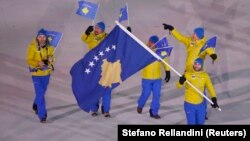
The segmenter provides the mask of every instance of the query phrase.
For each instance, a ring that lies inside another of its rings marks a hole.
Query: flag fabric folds
[[[156,51],[157,55],[158,55],[163,58],[168,57],[170,56],[172,51],[173,47],[168,45],[168,42],[166,37],[163,38],[157,42],[156,41],[155,47],[156,45]]]
[[[201,48],[200,53],[201,53],[208,48],[214,48],[215,50],[216,45],[217,37],[215,36],[206,41],[206,44]]]
[[[62,35],[64,35],[60,32],[54,31],[50,31],[46,30],[48,36],[49,42],[50,40],[50,45],[51,45],[56,48],[58,45],[61,39],[62,39]]]
[[[78,14],[80,16],[85,17],[89,19],[95,19],[95,17],[97,13],[98,8],[98,4],[93,3],[86,1],[78,1],[79,8],[77,10],[76,14]]]
[[[100,97],[108,91],[110,91],[116,87],[124,81],[129,77],[149,64],[156,60],[148,51],[144,49],[141,45],[125,32],[117,25],[99,45],[90,51],[81,59],[74,64],[71,69],[70,72],[72,79],[72,90],[75,97],[80,108],[87,112],[89,112],[94,104],[98,101]]]
[[[119,22],[125,21],[128,20],[128,9],[126,4],[125,7],[121,8],[120,11],[119,18]]]

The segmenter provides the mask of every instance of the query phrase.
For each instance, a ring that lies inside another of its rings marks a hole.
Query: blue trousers
[[[104,112],[105,113],[109,113],[110,109],[111,101],[111,90],[110,90],[105,93],[104,94],[101,99],[102,99],[102,104]],[[97,112],[99,108],[99,102],[100,104],[99,100],[96,104],[95,103],[91,111],[93,112]]]
[[[40,120],[46,116],[47,114],[46,107],[45,96],[48,84],[49,84],[50,75],[46,75],[48,76],[32,76],[32,78],[35,90],[35,95],[34,104],[38,105],[37,106],[38,112],[38,116]]]
[[[151,92],[153,92],[152,101],[150,107],[150,108],[152,111],[153,115],[158,115],[158,113],[160,106],[160,100],[162,79],[151,80],[147,79],[142,79],[142,91],[141,95],[138,100],[138,107],[143,108],[146,103],[146,100],[147,102],[149,95],[150,97]]]
[[[204,99],[203,102],[199,104],[193,104],[186,102],[184,102],[184,109],[186,114],[187,124],[190,125],[204,125],[205,121],[206,109],[206,102]]]

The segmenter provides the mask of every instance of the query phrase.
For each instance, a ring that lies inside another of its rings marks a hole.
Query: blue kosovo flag
[[[56,48],[58,45],[62,37],[62,33],[61,32],[51,31],[46,30],[46,32],[48,36],[49,42],[50,40],[50,45],[51,45]]]
[[[126,6],[120,9],[119,22],[121,22],[127,20],[128,20],[128,15],[127,4]]]
[[[98,4],[96,4],[86,1],[78,1],[79,7],[76,13],[77,14],[83,17],[89,18],[90,19],[94,19],[97,13],[98,8]]]
[[[156,48],[156,51],[157,55],[161,56],[163,58],[170,56],[172,51],[173,47],[169,46],[168,43],[167,38],[165,37],[160,40],[155,44]]]
[[[75,97],[80,108],[87,112],[89,112],[95,103],[107,92],[109,92],[120,84],[124,81],[129,77],[149,64],[156,60],[152,55],[137,42],[132,38],[117,25],[100,44],[90,51],[81,59],[74,64],[70,71],[72,79],[72,90]]]
[[[208,48],[215,48],[216,47],[216,43],[217,37],[215,36],[206,41],[206,43],[201,49],[199,53],[200,54],[201,53]]]

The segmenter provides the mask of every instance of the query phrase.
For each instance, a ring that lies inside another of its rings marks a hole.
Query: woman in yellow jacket
[[[141,95],[138,100],[138,104],[137,111],[139,114],[142,113],[143,108],[152,90],[153,95],[151,104],[149,112],[150,113],[150,117],[157,119],[161,118],[160,117],[158,114],[158,113],[160,106],[160,96],[162,81],[161,77],[162,77],[161,71],[161,67],[162,63],[160,61],[156,61],[147,66],[142,70],[142,91]],[[155,48],[154,44],[160,39],[158,37],[154,35],[155,36],[151,36],[148,42],[148,47],[152,49],[153,51]],[[163,64],[166,74],[165,80],[167,83],[170,79],[170,69],[164,64]],[[167,61],[167,57],[163,60]]]
[[[32,78],[35,90],[35,97],[33,105],[33,109],[38,115],[40,122],[46,122],[47,114],[45,99],[45,95],[49,82],[51,71],[53,70],[54,56],[54,49],[49,43],[47,34],[45,30],[41,29],[42,30],[39,30],[35,40],[28,46],[27,55],[27,64],[29,65],[29,69],[32,75]]]
[[[205,88],[208,90],[210,96],[213,103],[212,107],[215,108],[219,107],[217,103],[217,100],[215,91],[212,83],[209,76],[206,72],[202,71],[203,65],[203,61],[201,58],[197,58],[194,62],[193,66],[193,70],[191,72],[187,72],[181,77],[180,78],[178,83],[177,84],[177,88],[181,88],[184,84],[185,88],[185,93],[184,97],[185,97],[184,107],[186,115],[187,120],[187,124],[198,124],[202,125],[205,123],[206,107],[206,100],[195,90],[189,85],[184,82],[187,80],[202,92],[203,92]]]
[[[185,72],[189,72],[192,71],[193,64],[195,59],[199,57],[200,58],[205,59],[206,55],[208,55],[212,58],[213,62],[217,59],[217,55],[214,50],[213,48],[208,48],[204,50],[204,51],[200,53],[200,51],[207,41],[207,39],[204,35],[204,28],[200,27],[194,29],[192,36],[185,36],[181,34],[178,30],[171,25],[166,24],[164,23],[163,25],[165,30],[169,30],[175,39],[177,39],[177,40],[185,45],[187,53],[185,67]]]

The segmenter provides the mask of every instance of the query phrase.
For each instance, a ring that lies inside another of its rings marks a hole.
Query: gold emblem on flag
[[[109,87],[111,88],[113,83],[120,83],[122,82],[121,77],[121,70],[122,72],[121,67],[120,60],[115,61],[117,62],[112,63],[107,61],[107,59],[105,59],[104,58],[103,63],[101,67],[101,78],[99,82],[100,85],[104,87]]]
[[[88,7],[84,7],[82,10],[82,11],[86,16],[88,12],[89,14],[89,10]]]

